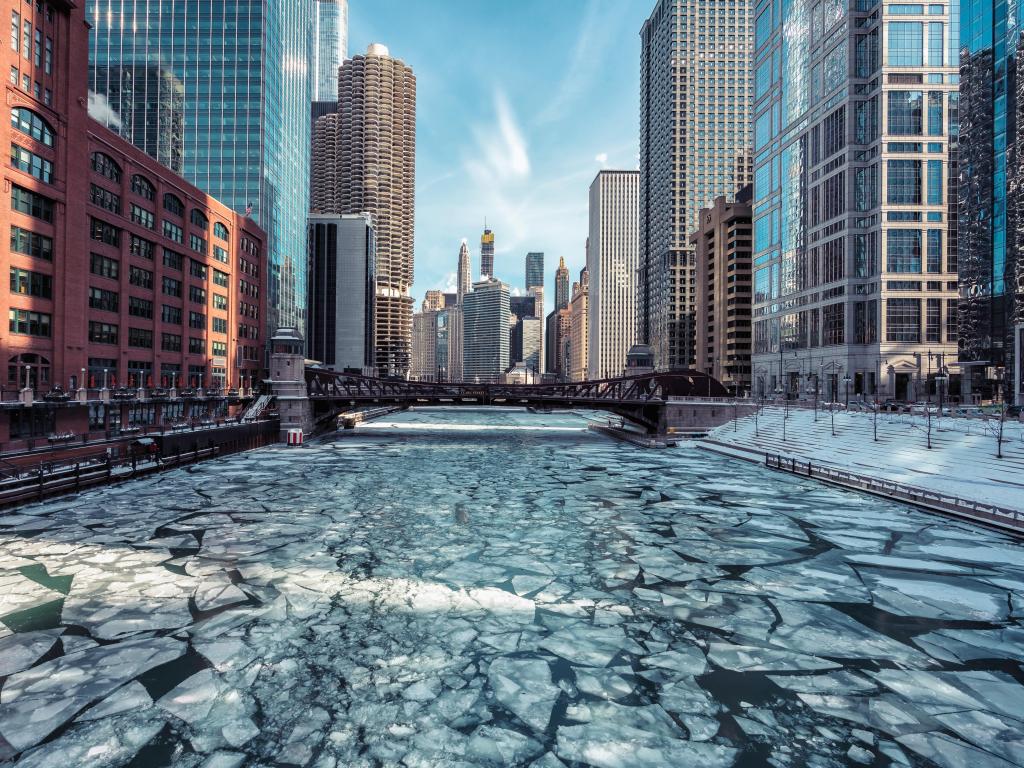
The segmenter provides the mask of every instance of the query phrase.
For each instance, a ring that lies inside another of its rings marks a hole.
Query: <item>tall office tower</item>
[[[510,298],[508,285],[494,279],[478,281],[473,286],[473,291],[466,296],[463,311],[463,381],[474,383],[498,383],[509,366],[509,328]]]
[[[751,359],[751,318],[752,304],[751,265],[752,231],[751,186],[747,186],[737,193],[734,202],[722,197],[716,199],[713,208],[700,210],[699,229],[690,236],[695,249],[697,294],[695,306],[696,328],[696,368],[721,382],[736,396],[750,391]]]
[[[531,252],[526,254],[525,263],[525,286],[527,291],[535,287],[543,288],[544,284],[544,252]]]
[[[461,382],[463,376],[462,372],[463,350],[462,335],[463,331],[462,314],[462,307],[458,305],[450,305],[437,312],[437,337],[435,345],[438,369],[438,381],[445,382]]]
[[[339,73],[339,108],[335,140],[338,160],[337,172],[336,213],[371,213],[375,225],[377,265],[375,363],[381,375],[406,376],[410,365],[413,300],[410,291],[413,280],[414,238],[416,83],[412,69],[399,60],[391,57],[385,45],[371,44],[366,54],[347,59]]]
[[[754,124],[754,391],[794,395],[816,388],[832,399],[864,397],[925,398],[929,374],[955,361],[957,313],[956,243],[950,227],[950,137],[957,133],[957,3],[898,5],[865,0],[853,6],[811,3],[775,0],[757,7]]]
[[[571,381],[582,381],[588,378],[589,329],[588,325],[589,317],[589,272],[585,266],[581,271],[579,282],[573,283],[570,304],[569,362],[568,360],[567,378]]]
[[[375,271],[375,249],[373,224],[370,215],[310,214],[309,219],[309,279],[307,355],[335,371],[350,369],[363,371],[373,367]]]
[[[421,311],[426,312],[433,311],[437,311],[445,307],[444,293],[439,290],[428,290],[425,295]]]
[[[241,213],[248,213],[267,232],[270,258],[268,327],[294,326],[304,333],[306,316],[306,228],[309,209],[309,150],[306,142],[294,138],[310,136],[310,104],[313,98],[313,79],[307,70],[312,50],[310,0],[282,0],[276,3],[194,0],[160,3],[131,0],[87,0],[86,11],[92,25],[88,76],[92,116],[186,178],[189,182]]]
[[[698,212],[720,195],[732,195],[751,180],[747,176],[748,163],[737,160],[750,155],[750,41],[752,0],[658,0],[641,33],[640,156],[640,252],[637,282],[637,342],[651,345],[658,369],[689,366],[694,356],[693,307],[695,296],[693,253],[687,238],[696,229]]]
[[[494,277],[494,256],[495,242],[494,233],[485,226],[484,232],[481,237],[481,279]]]
[[[638,208],[639,172],[605,170],[598,173],[591,185],[589,199],[589,228],[587,264],[590,280],[589,303],[589,346],[588,359],[590,380],[620,376],[625,366],[627,352],[635,341],[636,297],[635,281],[638,264]]]
[[[535,374],[543,373],[542,326],[543,322],[541,318],[535,317],[528,317],[521,322],[522,348],[521,361],[529,371]]]
[[[521,323],[525,318],[535,316],[536,298],[532,293],[524,296],[510,296],[509,332],[510,336],[510,363],[522,362],[522,346]]]
[[[459,251],[457,273],[457,290],[458,304],[461,305],[465,295],[469,293],[472,289],[471,276],[471,260],[467,242],[463,239]]]
[[[437,381],[437,311],[423,311],[412,314],[412,333],[411,360],[409,374],[410,380],[432,382]]]
[[[545,322],[544,345],[545,365],[544,372],[556,375],[558,381],[563,381],[567,378],[568,364],[567,365],[570,336],[570,327],[571,313],[567,307],[559,310],[555,310],[548,314]]]
[[[313,44],[312,73],[315,78],[313,98],[313,102],[336,102],[338,93],[338,71],[347,56],[348,12],[348,0],[313,0]]]
[[[311,150],[310,209],[311,213],[324,213],[338,210],[338,185],[337,181],[339,145],[337,139],[340,116],[336,112],[318,118],[313,125],[313,137]]]
[[[1020,35],[1021,5],[1000,0],[970,0],[960,8],[963,22],[960,69],[959,176],[959,214],[958,253],[960,290],[959,317],[959,355],[961,371],[961,394],[968,402],[975,397],[999,399],[1024,405],[1024,256],[1024,232],[1024,167],[1020,145],[1024,120],[1024,77]]]
[[[559,267],[555,271],[555,311],[567,308],[570,298],[570,290],[569,271],[564,262],[564,257],[560,257]]]

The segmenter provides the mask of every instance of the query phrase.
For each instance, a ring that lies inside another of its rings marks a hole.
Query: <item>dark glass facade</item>
[[[95,118],[236,211],[249,213],[267,233],[270,261],[268,326],[289,325],[304,331],[306,294],[306,217],[309,206],[309,143],[294,138],[310,135],[310,104],[313,99],[313,79],[309,70],[313,45],[312,0],[221,0],[88,0],[86,10],[90,23],[90,113]]]
[[[959,206],[960,332],[960,359],[976,393],[988,398],[999,394],[1020,400],[1023,389],[1019,355],[1024,317],[1024,265],[1018,255],[1022,246],[1021,217],[1021,165],[1017,146],[1021,104],[1020,49],[1021,8],[1005,0],[964,0],[962,20]]]

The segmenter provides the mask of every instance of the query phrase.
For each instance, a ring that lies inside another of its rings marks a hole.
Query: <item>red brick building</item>
[[[255,223],[217,202],[87,116],[88,35],[83,2],[0,0],[0,19],[10,19],[10,39],[0,45],[8,74],[1,131],[11,148],[9,163],[4,163],[0,223],[11,246],[1,252],[11,278],[1,300],[9,323],[0,329],[2,407],[0,411],[0,452],[18,447],[18,441],[60,433],[83,434],[128,424],[152,424],[223,411],[227,390],[251,386],[261,371],[267,283],[265,235]],[[153,389],[201,390],[203,397],[189,402],[150,397]],[[75,408],[63,403],[55,388],[85,402]],[[14,405],[32,388],[35,407]],[[111,400],[105,387],[120,395],[123,401]]]

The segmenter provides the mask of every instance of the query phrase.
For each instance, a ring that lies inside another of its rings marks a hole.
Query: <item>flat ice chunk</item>
[[[697,676],[703,674],[708,667],[703,652],[696,646],[690,645],[688,646],[678,646],[674,649],[646,657],[641,662],[646,666],[666,669],[687,676]]]
[[[704,768],[724,768],[734,763],[736,750],[728,747],[669,738],[642,730],[609,722],[563,727],[558,728],[556,752],[563,760],[582,763],[597,768],[664,768],[668,766],[700,766]]]
[[[226,575],[222,574],[205,580],[196,588],[194,595],[196,606],[199,611],[208,611],[248,601],[248,597],[244,592],[231,582]]]
[[[200,768],[241,768],[247,758],[246,754],[219,750],[208,756],[206,760],[201,764]]]
[[[975,748],[944,734],[938,733],[916,733],[897,737],[896,741],[942,768],[1011,768],[1015,765],[992,754]]]
[[[579,690],[583,693],[607,699],[620,699],[630,695],[633,691],[635,685],[613,669],[577,668],[575,672],[576,684]],[[629,668],[625,669],[629,674]]]
[[[517,623],[530,623],[534,620],[535,610],[534,602],[503,590],[495,588],[480,588],[478,589],[470,589],[468,593],[471,599],[480,607],[506,621]]]
[[[59,630],[44,630],[33,632],[17,633],[0,639],[0,677],[4,677],[29,668],[53,647],[59,636]]]
[[[605,667],[622,651],[638,654],[642,654],[643,650],[637,643],[629,639],[621,627],[615,626],[597,627],[578,624],[555,631],[540,643],[540,647],[567,660],[575,665],[598,667]]]
[[[727,643],[715,642],[710,644],[708,659],[718,666],[734,671],[814,671],[838,668],[842,665],[818,657],[787,651],[782,649],[735,645]]]
[[[209,716],[220,692],[220,686],[212,670],[205,669],[191,676],[158,700],[159,706],[188,723],[198,725]]]
[[[552,683],[549,665],[546,661],[539,659],[513,659],[501,656],[490,665],[488,677],[491,688],[497,700],[506,708],[537,731],[542,732],[547,729],[553,707],[561,692],[560,688]]]
[[[519,765],[542,751],[541,745],[536,741],[518,732],[490,725],[481,725],[471,734],[468,745],[468,753],[485,764],[500,766]]]
[[[877,685],[867,678],[856,672],[843,670],[824,675],[768,675],[768,678],[778,686],[797,693],[816,693],[839,694],[867,693],[877,691]]]
[[[150,707],[153,703],[149,694],[143,685],[136,681],[132,681],[115,692],[98,704],[85,711],[78,717],[76,721],[91,721],[130,711],[140,711]]]

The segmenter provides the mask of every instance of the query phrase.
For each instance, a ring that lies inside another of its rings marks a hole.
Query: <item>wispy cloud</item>
[[[608,162],[608,152],[601,152],[595,156],[594,160],[603,167],[606,167]]]
[[[529,178],[531,168],[527,144],[522,131],[503,91],[497,90],[494,99],[494,120],[476,126],[473,131],[476,141],[475,153],[466,163],[466,169],[474,179],[479,181],[502,182],[515,179]]]

